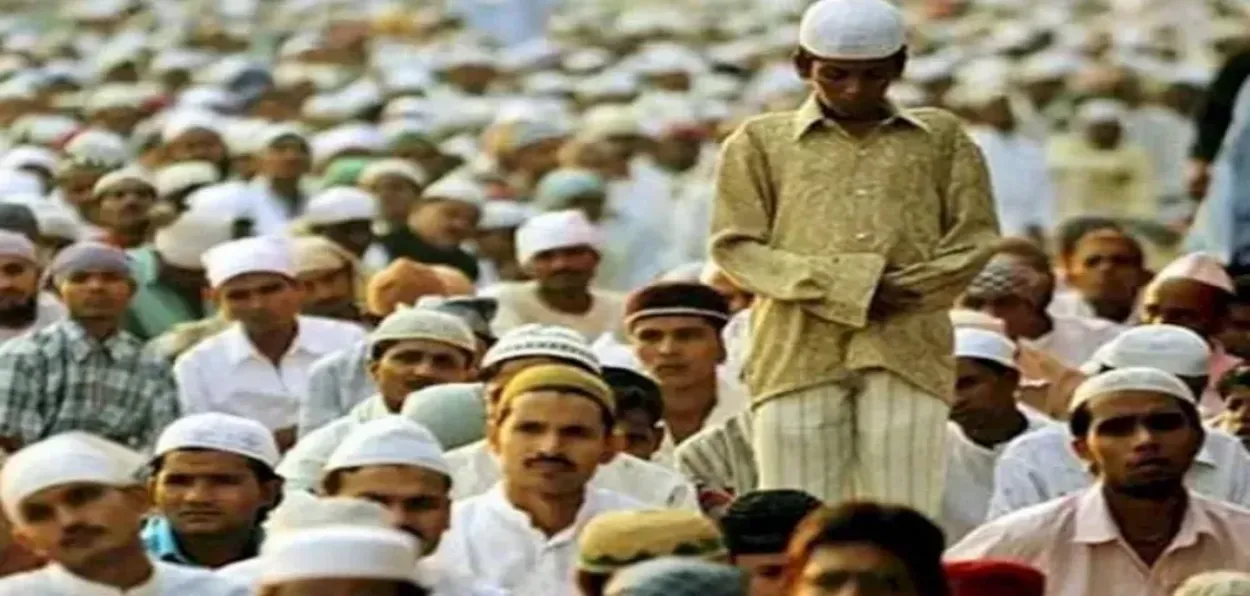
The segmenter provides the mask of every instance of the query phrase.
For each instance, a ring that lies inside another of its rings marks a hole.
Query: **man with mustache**
[[[444,539],[438,556],[465,565],[472,575],[515,594],[577,595],[572,573],[577,554],[577,541],[587,522],[602,512],[645,508],[643,504],[617,493],[587,487],[597,468],[616,455],[613,435],[615,404],[611,389],[596,375],[574,366],[547,364],[527,368],[508,382],[494,411],[488,439],[491,450],[501,459],[503,479],[486,493],[460,502],[452,511],[451,531]]]
[[[159,514],[147,520],[141,534],[148,552],[161,561],[216,569],[257,555],[262,537],[259,524],[266,511],[275,505],[279,497],[280,481],[273,469],[279,458],[277,445],[268,430],[258,422],[225,414],[205,413],[184,417],[165,429],[157,443],[148,487],[151,498]]]
[[[27,596],[79,596],[85,594],[140,594],[154,596],[241,596],[251,593],[247,587],[205,571],[152,559],[145,551],[138,531],[149,502],[135,478],[144,463],[142,455],[96,436],[80,432],[69,432],[35,443],[13,455],[0,472],[0,500],[14,524],[15,535],[21,543],[51,562],[41,569],[0,579],[0,593]]]
[[[40,291],[40,271],[37,248],[27,237],[14,232],[0,229],[0,343],[28,332],[39,330],[65,318],[67,309],[52,296]]]
[[[145,174],[137,169],[126,168],[109,173],[98,180],[93,188],[97,222],[107,233],[107,242],[125,249],[137,248],[147,242],[151,220],[149,214],[157,199],[155,184],[147,178]]]
[[[1204,432],[1193,391],[1173,375],[1153,368],[1123,368],[1097,375],[1084,382],[1074,395],[1069,424],[1073,437],[1072,447],[1098,477],[1098,483],[1082,492],[1015,512],[976,529],[946,552],[947,560],[1006,559],[1034,566],[1048,577],[1047,594],[1058,596],[1094,594],[1171,594],[1187,577],[1207,571],[1250,568],[1250,511],[1205,498],[1185,488],[1184,477],[1202,445]]]
[[[238,240],[216,246],[202,257],[215,302],[230,313],[234,321],[226,330],[198,344],[177,359],[174,366],[181,402],[186,413],[217,412],[232,414],[256,420],[273,431],[282,450],[294,444],[299,403],[307,397],[310,367],[320,358],[364,338],[365,331],[356,324],[299,315],[303,292],[296,278],[294,258],[288,240],[272,237],[258,237]]]
[[[278,469],[285,480],[286,490],[311,490],[320,483],[323,467],[333,451],[353,429],[361,424],[400,413],[405,401],[411,394],[429,386],[471,381],[476,369],[476,338],[465,323],[453,315],[429,309],[401,307],[383,321],[371,334],[368,370],[377,388],[377,393],[353,407],[348,414],[304,436],[286,456]]]
[[[605,333],[614,330],[619,323],[623,305],[622,297],[614,293],[591,288],[601,257],[601,233],[580,211],[567,210],[546,213],[533,217],[519,228],[516,235],[517,260],[534,279],[526,282],[505,282],[486,292],[499,300],[499,309],[493,324],[497,336],[524,324],[558,325],[574,329],[591,341]]]
[[[82,242],[63,250],[49,267],[50,278],[69,311],[71,317],[0,345],[0,444],[10,450],[67,430],[87,431],[138,448],[150,447],[160,430],[179,416],[177,393],[167,362],[122,327],[123,316],[135,289],[126,253],[116,247],[94,242]]]

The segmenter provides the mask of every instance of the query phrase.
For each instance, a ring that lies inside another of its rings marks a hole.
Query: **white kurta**
[[[71,574],[61,566],[52,564],[40,569],[0,579],[0,596],[250,596],[253,590],[248,586],[201,569],[161,562],[153,560],[154,572],[147,582],[130,590],[124,591],[105,585],[92,582]]]
[[[1026,340],[1027,344],[1050,354],[1069,368],[1078,368],[1091,358],[1098,348],[1117,337],[1125,328],[1121,325],[1101,319],[1087,317],[1057,316],[1052,315],[1053,327],[1050,333],[1034,340]]]
[[[1022,236],[1031,228],[1050,231],[1055,226],[1057,216],[1054,189],[1047,166],[1045,149],[1040,143],[1020,132],[1006,133],[986,127],[974,127],[968,133],[982,150],[990,176],[1002,234],[1006,236]]]
[[[533,526],[529,515],[513,506],[504,495],[502,485],[498,484],[485,493],[454,504],[450,531],[445,535],[435,556],[464,568],[473,576],[516,596],[578,596],[580,592],[573,581],[578,538],[585,525],[596,516],[605,512],[647,508],[644,504],[614,492],[588,488],[583,504],[571,526],[549,537]]]

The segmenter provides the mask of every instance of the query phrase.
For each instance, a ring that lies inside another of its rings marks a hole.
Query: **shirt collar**
[[[53,587],[56,592],[81,596],[160,596],[160,578],[162,570],[158,563],[152,562],[152,573],[145,582],[129,590],[123,590],[103,584],[96,583],[73,574],[58,564],[50,564],[45,568],[48,576],[48,584]]]
[[[66,336],[68,349],[74,360],[80,363],[86,361],[91,354],[101,349],[114,361],[122,360],[133,355],[136,350],[125,331],[119,328],[115,333],[102,342],[89,335],[85,329],[73,319],[65,319],[62,328]]]
[[[1075,516],[1076,524],[1073,541],[1079,544],[1103,544],[1121,540],[1121,533],[1110,513],[1103,494],[1103,484],[1098,482],[1077,497],[1078,501]],[[1205,511],[1201,511],[1192,492],[1188,496],[1188,500],[1180,527],[1168,548],[1180,548],[1191,546],[1197,542],[1201,534],[1213,535],[1216,531]]]
[[[811,94],[807,99],[793,115],[793,140],[798,140],[813,127],[819,123],[825,123],[836,127],[838,126],[826,117],[815,94]],[[931,131],[929,126],[909,111],[890,101],[887,105],[891,115],[882,124],[891,124],[898,121],[905,122],[927,133]]]
[[[160,516],[147,519],[141,531],[141,535],[148,553],[153,557],[161,561],[196,567],[201,566],[182,551],[175,532],[168,519]],[[262,531],[258,526],[253,528],[252,537],[246,550],[239,560],[243,560],[257,556],[263,537]]]
[[[599,504],[595,491],[588,488],[584,489],[584,500],[572,524],[551,537],[547,537],[539,530],[533,526],[532,520],[528,513],[518,508],[509,501],[504,492],[502,479],[494,485],[491,490],[486,493],[485,504],[492,510],[506,518],[523,526],[535,534],[543,537],[548,546],[555,546],[574,541],[582,528],[593,517],[598,513]]]
[[[302,352],[317,356],[324,355],[342,348],[331,344],[332,339],[323,337],[318,334],[309,332],[309,321],[300,315],[297,319],[297,335],[285,354]],[[250,358],[265,360],[256,350],[240,323],[235,322],[223,334],[227,356],[231,364],[238,365]]]

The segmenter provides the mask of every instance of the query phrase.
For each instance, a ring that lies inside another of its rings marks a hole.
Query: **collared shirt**
[[[857,369],[885,368],[936,397],[947,395],[954,382],[951,325],[946,311],[988,259],[990,246],[998,237],[989,178],[979,152],[956,117],[938,109],[900,110],[865,138],[856,139],[825,118],[814,96],[798,110],[760,116],[748,121],[723,144],[712,227],[711,257],[729,276],[757,297],[752,317],[752,349],[743,374],[756,404],[784,393],[838,381]],[[869,320],[868,310],[877,287],[884,281],[922,296],[914,307],[884,319]]]
[[[1070,447],[1071,436],[1066,426],[1054,425],[1018,437],[1008,444],[999,458],[994,471],[994,491],[986,517],[991,520],[1011,512],[1080,491],[1091,485],[1095,480]],[[1193,490],[1210,498],[1225,501],[1245,507],[1250,505],[1250,456],[1237,439],[1222,431],[1207,428],[1204,443],[1186,477],[1186,484]]]
[[[91,336],[72,318],[6,342],[0,348],[0,435],[15,437],[28,444],[55,434],[72,430],[89,432],[138,449],[146,449],[154,443],[159,432],[180,416],[177,390],[167,362],[128,332],[119,331],[101,343]]]
[[[947,537],[948,544],[953,543],[984,522],[994,488],[994,476],[995,464],[1009,441],[990,447],[981,446],[967,436],[960,425],[952,421],[947,422],[947,459],[946,478],[940,523]],[[1054,425],[1053,421],[1028,406],[1020,406],[1020,412],[1025,416],[1026,426],[1021,434]]]
[[[975,530],[946,552],[946,560],[989,559],[1014,560],[1037,568],[1047,577],[1046,596],[1132,595],[1137,596],[1169,596],[1189,577],[1202,572],[1229,569],[1250,570],[1250,511],[1207,499],[1191,492],[1178,533],[1153,566],[1147,566],[1127,544],[1109,511],[1100,483],[1082,492],[1014,513]]]
[[[664,466],[643,460],[625,453],[618,453],[610,462],[599,466],[589,484],[590,488],[618,493],[653,507],[665,507],[698,510],[697,492],[689,481],[679,473]],[[498,460],[490,451],[484,440],[447,452],[446,458],[453,473],[452,498],[465,499],[486,493],[503,477]]]
[[[1123,326],[1104,320],[1090,317],[1052,316],[1052,328],[1050,332],[1036,339],[1024,340],[1027,344],[1050,353],[1066,366],[1075,369],[1086,363],[1101,346],[1117,337],[1124,330]]]
[[[691,479],[700,491],[707,490],[723,492],[733,495],[740,495],[756,489],[758,485],[758,471],[754,455],[752,439],[752,413],[748,410],[740,413],[721,424],[706,427],[679,445],[674,452],[677,468],[687,477]]]
[[[154,248],[149,246],[129,251],[132,273],[136,282],[136,292],[127,311],[126,329],[143,340],[157,337],[179,324],[196,320],[212,310],[201,302],[198,312],[183,296],[165,284],[159,277],[160,263]]]
[[[592,302],[590,310],[582,314],[572,314],[556,311],[542,302],[538,295],[536,281],[522,282],[504,282],[483,291],[483,295],[494,297],[498,302],[498,310],[492,322],[492,331],[499,336],[514,328],[533,323],[563,326],[581,332],[590,343],[604,334],[616,331],[623,317],[624,309],[624,297],[617,293],[591,288]]]
[[[325,464],[334,451],[351,432],[360,424],[392,415],[378,394],[352,408],[347,415],[340,417],[302,437],[283,457],[275,471],[283,478],[285,490],[290,491],[296,490],[315,491],[319,489]]]
[[[376,385],[367,370],[370,342],[365,339],[348,348],[334,352],[315,362],[310,369],[307,399],[301,402],[299,410],[298,435],[302,437],[346,414],[355,406],[377,392]]]
[[[39,330],[65,319],[68,315],[68,311],[56,297],[46,292],[40,292],[36,299],[36,308],[35,319],[27,326],[20,328],[14,328],[0,327],[0,342],[4,342],[19,336]]]
[[[162,516],[157,516],[146,519],[140,532],[140,536],[149,555],[160,561],[196,567],[204,567],[199,563],[193,560],[181,548],[175,531],[168,519]],[[258,555],[260,545],[263,539],[263,531],[257,526],[247,548],[242,554],[241,560],[251,558]]]
[[[275,430],[296,427],[299,403],[307,398],[309,370],[314,362],[328,354],[363,340],[366,332],[358,325],[323,318],[299,316],[297,335],[277,368],[269,359],[257,352],[240,324],[234,323],[226,330],[202,342],[177,359],[174,369],[184,410],[188,413],[219,412],[251,418]]]
[[[140,585],[125,591],[76,576],[58,564],[50,564],[38,570],[12,576],[0,578],[0,596],[249,596],[253,593],[249,587],[216,575],[210,571],[157,561],[153,561],[153,573],[147,581]]]
[[[986,126],[976,126],[969,129],[969,134],[983,152],[990,175],[994,197],[1003,235],[1024,236],[1030,229],[1051,230],[1056,222],[1056,209],[1054,189],[1046,166],[1044,145],[1017,130],[1005,132]]]
[[[502,485],[498,483],[485,493],[453,504],[450,530],[444,535],[436,555],[441,560],[460,565],[472,575],[517,596],[539,595],[548,596],[576,596],[580,593],[573,581],[578,539],[581,531],[591,519],[604,512],[647,508],[644,504],[614,492],[588,488],[582,505],[572,525],[550,537],[534,527],[528,514],[516,508],[505,496]]]
[[[741,383],[729,376],[723,371],[718,370],[717,375],[717,391],[716,402],[706,417],[700,430],[722,424],[749,408],[749,397]],[[656,455],[667,460],[671,460],[677,447],[670,432],[666,429]]]
[[[454,566],[448,561],[444,560],[437,556],[428,556],[418,561],[417,566],[418,583],[429,590],[431,596],[507,596],[508,592],[502,589],[475,578],[466,571]]]

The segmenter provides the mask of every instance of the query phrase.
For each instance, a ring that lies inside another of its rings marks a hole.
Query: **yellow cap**
[[[510,401],[523,394],[536,391],[565,389],[583,393],[598,402],[610,412],[615,412],[615,398],[610,388],[600,377],[577,367],[558,364],[545,364],[527,368],[518,374],[506,384],[503,390],[500,405],[506,407]]]
[[[579,541],[579,554],[578,569],[593,573],[611,573],[627,566],[650,559],[671,556],[691,557],[709,560],[719,560],[729,556],[721,533],[713,521],[695,511],[673,510],[641,510],[608,512],[595,517],[584,528]]]

